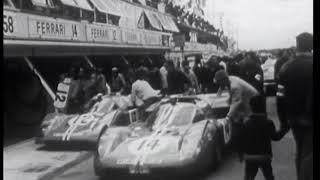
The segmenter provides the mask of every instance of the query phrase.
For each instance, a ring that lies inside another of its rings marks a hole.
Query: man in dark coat
[[[259,91],[260,96],[256,97],[260,102],[258,106],[260,107],[260,111],[263,113],[267,112],[266,111],[266,100],[264,96],[264,86],[263,84],[264,80],[263,71],[259,60],[255,55],[253,52],[249,52],[246,56],[240,63],[241,74],[241,78],[247,82]]]
[[[296,37],[297,49],[296,58],[288,61],[281,68],[279,74],[277,96],[277,107],[281,128],[289,130],[290,127],[296,142],[297,153],[296,154],[296,164],[298,180],[313,180],[313,104],[313,56],[312,52],[313,46],[313,36],[308,33],[302,33]]]
[[[191,86],[191,83],[187,77],[180,71],[175,68],[174,65],[173,61],[168,61],[168,72],[167,76],[168,84],[168,94],[178,94],[186,92],[186,86]]]

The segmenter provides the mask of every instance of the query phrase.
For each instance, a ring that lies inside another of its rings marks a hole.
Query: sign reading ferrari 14
[[[92,43],[107,43],[142,45],[149,45],[163,47],[168,47],[167,38],[171,36],[169,33],[149,31],[150,30],[132,29],[104,24],[100,24],[74,21],[29,14],[5,10],[3,12],[3,31],[4,39],[12,39],[43,40],[73,41]]]
[[[49,18],[37,17],[31,17],[30,15],[29,20],[29,36],[32,38],[50,39],[63,40],[85,40],[85,39],[81,33],[82,32],[80,23],[75,23],[75,22],[58,19],[57,20]]]

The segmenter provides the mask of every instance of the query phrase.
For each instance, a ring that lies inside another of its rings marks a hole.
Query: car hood
[[[108,129],[108,134],[102,137],[100,141],[98,150],[101,163],[105,166],[119,167],[123,166],[148,165],[149,167],[156,166],[164,166],[181,165],[194,160],[199,152],[199,144],[205,125],[208,121],[204,120],[197,123],[176,128],[170,128],[152,131],[138,126],[133,129],[129,130],[129,128],[126,129],[126,137],[121,136],[125,133],[117,133],[112,130]]]
[[[42,131],[44,135],[44,138],[64,141],[68,141],[73,139],[77,139],[83,137],[93,136],[97,138],[101,130],[105,126],[109,126],[113,118],[117,111],[115,110],[111,112],[103,115],[99,115],[92,113],[88,113],[80,115],[79,114],[73,115],[66,115],[58,114],[52,118],[49,122],[47,126],[42,126]]]
[[[42,125],[42,130],[45,139],[56,140],[68,141],[74,139],[78,140],[92,136],[93,140],[97,139],[103,127],[107,126],[109,127],[112,123],[112,121],[117,112],[116,108],[117,109],[125,109],[128,103],[129,99],[127,96],[104,96],[101,101],[95,103],[92,107],[88,113],[67,115],[65,114],[56,114],[48,119],[45,119]]]

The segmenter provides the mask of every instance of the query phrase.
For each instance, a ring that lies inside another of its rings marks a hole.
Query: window
[[[126,126],[130,125],[130,120],[129,113],[126,111],[122,111],[118,113],[115,118],[114,125],[117,126]]]
[[[115,16],[110,14],[108,14],[107,18],[108,16],[108,24],[119,26],[119,22],[120,18],[119,16]]]
[[[156,129],[164,125],[167,126],[183,126],[192,123],[196,113],[196,106],[192,104],[187,103],[189,104],[181,103],[183,104],[178,104],[174,105],[170,104],[165,104],[160,107],[155,116],[151,116],[154,118],[154,122],[153,129]],[[150,119],[147,120],[150,121]]]
[[[103,23],[107,23],[107,15],[104,13],[100,12],[96,10],[95,13],[96,11],[96,22]]]

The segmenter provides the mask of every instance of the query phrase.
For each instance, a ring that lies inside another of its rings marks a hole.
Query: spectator
[[[244,133],[242,138],[243,146],[242,144],[244,154],[245,166],[245,180],[254,180],[256,175],[259,168],[261,168],[263,174],[266,180],[274,180],[274,176],[272,171],[272,167],[271,163],[272,159],[272,153],[271,140],[279,141],[284,135],[286,131],[277,132],[274,125],[272,120],[268,119],[265,114],[261,113],[258,107],[259,102],[253,100],[249,103],[253,113],[250,115],[249,120],[245,122],[244,127]]]
[[[122,94],[124,94],[125,90],[127,86],[127,84],[124,77],[122,73],[119,72],[118,68],[114,67],[112,69],[112,79],[111,88],[112,92],[116,92]]]
[[[308,33],[302,33],[296,37],[297,50],[296,57],[292,60],[287,61],[280,69],[278,82],[277,103],[277,107],[280,123],[280,127],[287,130],[291,129],[296,142],[296,165],[298,180],[313,180],[313,123],[314,121],[313,112],[313,54],[311,53],[313,48],[313,36]]]
[[[227,115],[227,121],[231,121],[233,131],[231,139],[231,145],[235,151],[240,152],[239,146],[241,146],[240,141],[241,128],[243,124],[243,121],[247,120],[250,115],[251,115],[250,100],[254,97],[258,96],[259,94],[257,90],[249,84],[243,80],[239,78],[234,76],[229,76],[224,70],[220,70],[215,74],[214,81],[219,84],[221,89],[225,89],[225,88],[229,91],[230,95],[230,107],[229,111]]]
[[[282,66],[284,64],[291,59],[290,55],[290,51],[288,50],[284,50],[281,54],[280,52],[279,59],[276,61],[274,69],[274,75],[276,81],[279,77],[279,73],[280,69]]]

